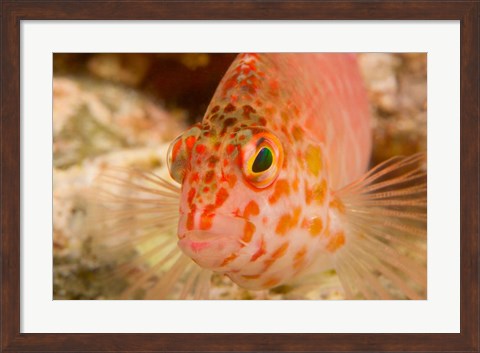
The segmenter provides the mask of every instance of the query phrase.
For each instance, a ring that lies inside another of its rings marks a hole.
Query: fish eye
[[[281,143],[273,134],[266,132],[262,132],[254,135],[249,142],[242,148],[243,160],[243,173],[248,182],[253,186],[257,188],[265,188],[272,184],[277,177],[281,168],[283,161],[283,151]]]
[[[252,166],[252,172],[257,173],[264,172],[270,168],[273,162],[273,154],[272,150],[268,147],[262,147],[257,153]]]
[[[184,160],[184,153],[182,153],[183,141],[183,134],[175,138],[171,143],[168,150],[167,155],[167,165],[169,173],[172,178],[179,183],[182,183],[184,175],[183,167],[185,163]]]

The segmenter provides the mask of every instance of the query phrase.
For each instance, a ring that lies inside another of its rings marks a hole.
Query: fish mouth
[[[243,233],[244,228],[248,221],[243,218],[221,215],[217,214],[211,228],[207,230],[196,228],[190,230],[186,230],[181,225],[184,221],[181,215],[178,237],[178,245],[182,251],[201,267],[217,271],[227,271],[224,267],[227,258],[231,257],[245,246],[242,241]]]

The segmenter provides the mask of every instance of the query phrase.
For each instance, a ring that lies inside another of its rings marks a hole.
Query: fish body
[[[341,219],[346,207],[334,193],[366,173],[371,152],[371,121],[367,96],[354,54],[240,54],[233,63],[220,84],[201,123],[197,124],[172,143],[170,168],[172,176],[182,185],[178,231],[179,245],[183,252],[204,268],[223,273],[240,286],[251,289],[264,289],[287,283],[322,259],[334,269],[336,254],[350,241],[345,224]]]

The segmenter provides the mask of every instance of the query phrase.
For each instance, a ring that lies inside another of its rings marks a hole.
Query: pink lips
[[[212,228],[208,230],[195,229],[181,233],[180,231],[185,229],[181,223],[185,221],[185,217],[181,217],[179,226],[179,239],[178,244],[182,251],[203,268],[220,270],[221,265],[226,258],[239,251],[242,247],[240,240],[243,235],[243,230],[246,220],[241,218],[216,214]]]

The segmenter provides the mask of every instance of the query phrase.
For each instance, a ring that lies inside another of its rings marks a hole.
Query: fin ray
[[[345,245],[334,252],[335,264],[341,282],[348,297],[357,298],[373,299],[377,297],[381,299],[397,298],[422,299],[426,298],[426,284],[427,278],[426,257],[427,208],[426,197],[427,191],[425,162],[426,154],[416,154],[409,157],[394,157],[375,167],[358,180],[346,186],[332,195],[341,201],[344,210],[338,214],[346,234]]]

